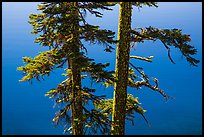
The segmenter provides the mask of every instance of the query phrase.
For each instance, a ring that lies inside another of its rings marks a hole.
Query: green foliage
[[[54,2],[56,3],[43,3],[41,6],[40,4],[38,10],[42,10],[42,14],[32,14],[29,16],[30,20],[29,23],[33,26],[33,30],[32,32],[33,34],[37,34],[43,32],[43,34],[37,38],[36,38],[35,42],[39,43],[44,46],[48,46],[50,47],[57,48],[62,45],[73,36],[71,36],[72,33],[71,28],[72,28],[71,24],[75,21],[83,22],[80,26],[79,34],[82,40],[83,39],[84,39],[93,43],[97,41],[101,44],[105,44],[106,46],[106,51],[111,51],[113,48],[108,44],[111,44],[116,41],[113,40],[114,36],[115,33],[109,30],[102,30],[97,26],[91,25],[86,22],[84,18],[86,16],[82,13],[88,10],[91,14],[95,14],[97,17],[101,17],[102,13],[94,10],[98,9],[102,9],[111,10],[107,7],[105,2],[100,3],[88,2],[78,2],[78,10],[80,10],[80,14],[78,18],[77,19],[74,15],[70,14],[73,7],[68,3],[60,3]],[[81,42],[78,43],[81,45],[81,48],[85,48]]]
[[[75,84],[72,78],[74,72],[72,68],[74,64],[80,71],[81,78],[86,78],[89,74],[92,81],[103,82],[107,80],[114,73],[105,70],[109,64],[95,63],[93,59],[86,57],[84,51],[87,51],[82,42],[82,40],[86,42],[102,44],[105,46],[105,51],[110,52],[113,50],[112,44],[116,41],[113,40],[115,33],[109,30],[103,30],[96,26],[87,23],[85,19],[85,15],[87,11],[97,17],[102,17],[102,13],[98,11],[98,9],[107,10],[112,10],[107,7],[111,5],[106,2],[79,2],[74,6],[73,2],[44,2],[38,6],[38,10],[42,12],[39,14],[31,14],[29,23],[33,26],[32,34],[38,34],[38,36],[35,40],[35,42],[43,46],[49,47],[50,50],[41,53],[34,58],[24,57],[25,65],[17,68],[26,75],[19,81],[31,81],[34,77],[38,80],[45,75],[50,75],[50,72],[58,68],[62,68],[66,63],[69,67],[65,69],[66,73],[62,74],[67,77],[64,81],[58,84],[56,88],[52,89],[44,95],[55,101],[56,105],[63,104],[52,121],[57,125],[61,122],[65,122],[65,124],[71,123],[83,123],[84,127],[84,132],[88,129],[93,132],[99,129],[103,133],[107,132],[106,125],[110,123],[110,121],[107,116],[94,109],[88,110],[85,106],[91,102],[93,103],[101,100],[105,96],[98,96],[94,95],[95,90],[87,87],[81,87]],[[69,112],[76,108],[70,107],[79,102],[78,97],[83,103],[82,119],[78,118],[73,119],[69,116]],[[74,94],[77,95],[73,98],[72,91],[74,88],[82,94]],[[64,131],[71,131],[77,126],[73,125],[71,127],[67,127]],[[79,24],[79,30],[76,30],[76,24]],[[75,39],[78,34],[79,39]],[[72,14],[74,13],[80,13],[78,14]]]
[[[142,28],[138,28],[135,30],[131,30],[132,36],[132,42],[144,42],[144,40],[150,40],[154,41],[159,40],[163,43],[165,47],[168,51],[168,55],[172,63],[176,64],[175,63],[172,59],[170,55],[170,50],[169,46],[172,46],[179,49],[184,57],[186,57],[186,59],[191,65],[196,66],[200,61],[191,56],[197,53],[197,51],[194,46],[188,44],[191,40],[190,35],[182,34],[182,30],[180,29],[161,29],[150,27],[144,29]],[[138,30],[140,31],[137,31]]]
[[[38,10],[42,11],[42,14],[32,14],[29,16],[30,20],[29,22],[33,27],[32,34],[36,34],[40,33],[41,35],[35,39],[35,42],[39,43],[44,46],[48,46],[49,48],[53,48],[53,50],[42,53],[33,59],[26,57],[24,58],[24,62],[27,63],[26,66],[22,66],[17,69],[19,70],[23,70],[25,74],[29,75],[21,81],[29,80],[35,77],[39,80],[40,73],[42,76],[46,74],[49,75],[54,66],[61,63],[59,67],[63,67],[66,61],[68,61],[67,57],[74,59],[74,58],[78,61],[78,65],[82,68],[84,64],[88,64],[88,60],[84,55],[84,51],[78,54],[74,54],[70,51],[73,44],[72,25],[73,21],[83,21],[84,16],[78,16],[81,18],[76,18],[74,15],[70,14],[72,9],[75,8],[68,2],[52,2],[48,3],[44,2],[38,6]],[[80,39],[93,43],[97,41],[98,43],[106,45],[105,51],[110,52],[113,48],[108,44],[113,44],[114,40],[113,39],[115,33],[109,30],[101,30],[98,26],[94,26],[87,23],[80,25]],[[100,3],[86,2],[79,2],[78,10],[84,10],[93,11],[90,13],[95,14],[93,10],[100,9],[111,10],[106,6],[110,5],[105,2]],[[80,40],[78,43],[82,50],[86,49]],[[91,65],[94,67],[94,64]]]
[[[103,134],[109,134],[110,132],[111,121],[108,116],[107,113],[105,113],[101,112],[96,109],[92,109],[91,111],[85,110],[84,119],[88,120],[87,121],[85,124],[85,133],[88,132],[88,134],[92,134],[92,135],[97,133],[99,131]],[[88,130],[89,128],[89,132]]]
[[[81,27],[81,33],[82,31],[80,38],[86,40],[84,41],[89,41],[91,43],[95,44],[97,42],[98,44],[102,44],[105,45],[106,48],[105,49],[106,52],[111,52],[114,48],[109,44],[113,44],[116,42],[113,40],[114,36],[115,33],[109,30],[100,30],[98,26],[95,26],[87,24]]]
[[[142,6],[156,7],[158,7],[157,3],[155,2],[132,2],[132,5],[138,7],[138,8],[142,8]]]
[[[82,69],[82,72],[85,72],[91,76],[91,79],[97,82],[109,82],[107,81],[112,80],[114,79],[113,76],[114,71],[108,71],[104,69],[108,66],[109,66],[109,63],[101,64],[103,63],[96,63],[92,61],[90,61],[85,65],[84,66]]]
[[[33,78],[37,78],[35,79],[39,80],[40,76],[48,75],[49,76],[51,71],[56,68],[53,67],[62,62],[63,62],[62,58],[60,58],[61,54],[60,53],[59,54],[57,49],[53,50],[52,50],[44,52],[39,53],[39,55],[33,58],[29,57],[23,57],[23,60],[25,64],[25,66],[18,67],[17,70],[23,71],[26,76],[25,76],[20,80],[19,80],[20,82],[28,80],[29,81]]]
[[[50,49],[40,53],[34,58],[28,57],[23,58],[25,65],[17,68],[17,70],[22,71],[25,76],[19,82],[30,81],[35,77],[38,81],[46,75],[49,76],[51,72],[56,69],[64,67],[64,65],[68,65],[63,74],[66,78],[54,88],[47,92],[45,95],[54,101],[60,108],[56,114],[52,121],[57,125],[62,122],[66,125],[73,122],[82,123],[84,126],[83,133],[94,134],[99,132],[103,134],[110,134],[110,129],[114,122],[110,120],[113,107],[113,99],[105,99],[104,95],[98,96],[94,94],[96,90],[92,88],[75,85],[72,78],[73,74],[72,65],[71,61],[75,60],[74,64],[80,71],[81,79],[87,78],[89,75],[92,82],[102,83],[107,87],[112,85],[118,80],[114,73],[116,71],[108,71],[105,69],[109,66],[109,62],[104,64],[95,62],[94,59],[89,58],[84,54],[88,52],[83,42],[88,42],[94,44],[103,44],[105,52],[111,52],[114,48],[110,45],[119,42],[113,39],[115,34],[116,33],[105,29],[100,29],[100,27],[92,25],[86,22],[85,17],[87,12],[101,18],[103,14],[98,10],[113,10],[109,7],[120,3],[118,2],[77,2],[78,6],[73,6],[73,2],[44,2],[36,8],[42,13],[38,14],[31,14],[29,23],[33,26],[32,34],[39,34],[35,41],[37,43]],[[177,29],[159,29],[151,27],[146,28],[138,28],[134,30],[131,30],[131,42],[143,42],[146,40],[151,40],[153,41],[160,40],[168,51],[168,55],[171,61],[174,63],[170,55],[170,50],[169,45],[179,49],[191,65],[195,66],[200,62],[192,57],[198,51],[192,46],[187,43],[191,41],[190,35],[182,34],[181,30]],[[158,80],[155,78],[150,79],[144,72],[142,67],[135,66],[129,61],[128,81],[127,86],[138,90],[144,86],[158,92],[165,98],[170,98],[163,90],[159,89]],[[130,121],[134,124],[134,112],[142,115],[146,122],[149,123],[144,116],[145,110],[141,107],[137,97],[135,98],[132,94],[127,94],[126,113],[126,119]],[[82,100],[82,119],[76,118],[71,118],[69,114],[72,110],[72,105],[76,103],[79,98]],[[157,7],[157,2],[131,2],[132,5],[141,8],[142,6]],[[130,58],[151,62],[153,57],[153,56],[146,57],[134,56],[130,56]],[[77,94],[73,99],[72,92],[73,89],[77,89],[82,94]],[[74,126],[66,127],[64,131],[72,133]],[[85,107],[92,104],[94,108],[89,110]],[[79,30],[74,31],[76,26],[73,24],[75,23],[79,25]],[[151,83],[151,79],[155,83],[154,87]],[[74,52],[75,49],[80,49],[79,52]],[[76,40],[76,35],[80,36],[78,40]],[[71,14],[76,11],[80,14]]]
[[[141,104],[138,100],[138,97],[134,98],[135,97],[131,94],[127,94],[126,113],[125,111],[126,115],[126,119],[132,122],[133,126],[134,124],[134,114],[133,116],[134,112],[135,112],[143,116],[144,117],[146,122],[148,123],[148,121],[146,121],[146,119],[143,114],[147,111],[143,109],[140,105]],[[100,102],[94,103],[96,109],[97,109],[101,110],[99,111],[107,115],[111,116],[113,105],[113,99],[102,99],[104,100],[100,100]],[[113,122],[114,124],[114,121]]]
[[[94,132],[94,134],[99,130],[102,134],[106,134],[110,131],[108,131],[108,127],[110,127],[111,123],[111,121],[106,113],[101,112],[96,109],[94,109],[88,110],[85,106],[87,105],[96,104],[101,100],[105,98],[105,96],[98,96],[94,95],[95,89],[93,89],[86,87],[84,87],[79,90],[81,90],[81,94],[80,96],[83,102],[83,121],[78,121],[81,122],[85,125],[84,129],[84,133],[93,134]],[[69,112],[71,108],[71,104],[75,102],[76,100],[71,97],[71,90],[73,85],[72,85],[70,77],[64,80],[64,81],[57,85],[57,88],[51,90],[44,95],[48,96],[52,99],[54,99],[55,103],[59,105],[59,104],[63,104],[64,107],[59,110],[56,114],[53,120],[53,122],[57,125],[65,120],[66,125],[67,124],[72,122],[72,121],[68,113]],[[66,132],[72,132],[72,128],[68,127],[63,131]],[[66,76],[69,76],[69,71],[67,70]]]
[[[103,14],[97,10],[95,9],[107,10],[111,10],[113,9],[109,8],[109,6],[113,6],[114,5],[108,2],[80,2],[79,4],[79,8],[83,11],[82,14],[85,15],[87,11],[91,13],[92,14],[93,14],[97,17],[102,17]]]

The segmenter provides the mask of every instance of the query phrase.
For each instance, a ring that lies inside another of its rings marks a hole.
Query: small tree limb
[[[141,73],[140,70],[139,71],[138,67],[134,66],[130,61],[129,64],[141,74],[144,79],[145,80],[135,82],[135,83],[129,81],[129,86],[137,88],[144,86],[149,88],[155,91],[158,91],[165,99],[166,97],[166,100],[170,98],[173,98],[168,95],[162,90],[158,88],[158,80],[156,78],[152,78],[155,83],[155,86],[153,86],[149,83],[149,79],[147,75],[145,75],[143,71]]]
[[[135,56],[130,56],[130,58],[138,59],[141,60],[149,62],[152,62],[151,58],[153,58],[153,56],[150,56],[146,58],[147,57]]]
[[[170,48],[166,45],[164,41],[161,40],[161,41],[164,45],[165,47],[168,51],[168,56],[170,60],[174,65],[175,63],[171,57],[170,52]]]

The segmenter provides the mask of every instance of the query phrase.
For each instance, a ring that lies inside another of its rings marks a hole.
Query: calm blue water
[[[160,135],[173,135],[177,134],[196,135],[202,134],[202,70],[202,20],[202,3],[176,3],[159,3],[159,8],[151,8],[145,7],[141,9],[134,8],[132,19],[132,27],[146,27],[151,26],[161,28],[180,28],[185,33],[191,34],[192,40],[192,44],[198,49],[198,53],[195,57],[201,61],[198,67],[191,67],[181,55],[179,51],[175,49],[171,49],[171,54],[176,64],[174,65],[169,61],[166,50],[162,44],[158,42],[153,43],[149,42],[142,44],[138,44],[131,52],[132,55],[155,56],[152,63],[138,61],[132,62],[143,67],[146,73],[159,79],[160,88],[164,89],[166,93],[176,98],[175,100],[170,100],[167,104],[160,94],[143,87],[143,90],[128,89],[128,92],[138,96],[143,108],[147,110],[146,116],[152,126],[150,129],[140,115],[135,114],[135,125],[131,127],[131,123],[127,120],[126,129],[126,134],[131,135],[143,135],[147,134]],[[32,85],[28,84],[27,82],[21,83],[17,81],[22,78],[22,73],[16,70],[17,67],[23,65],[22,56],[29,56],[34,57],[37,53],[46,49],[37,44],[33,43],[35,36],[30,33],[32,27],[27,23],[29,14],[33,13],[37,13],[36,9],[37,3],[14,3],[16,2],[9,3],[3,2],[2,40],[3,45],[2,50],[2,92],[2,134],[7,135],[41,135],[59,135],[63,134],[63,125],[56,128],[52,125],[51,121],[57,108],[53,108],[53,102],[43,95],[50,89],[54,87],[65,78],[61,75],[63,69],[59,70],[54,73],[44,81],[40,82],[34,81]],[[104,19],[97,19],[93,16],[87,16],[88,22],[99,25],[103,28],[110,29],[117,32],[117,27],[119,5],[116,5],[113,11],[108,12],[104,12]],[[109,69],[114,69],[115,63],[115,52],[111,53],[103,53],[103,46],[93,45],[86,44],[89,52],[88,55],[94,58],[98,62],[111,62]],[[97,84],[96,89],[101,91],[109,97],[112,97],[112,87],[106,89],[102,88]],[[87,85],[89,81],[84,81],[83,84]]]

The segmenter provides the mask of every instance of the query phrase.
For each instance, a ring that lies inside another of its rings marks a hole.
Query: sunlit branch
[[[151,58],[153,58],[153,56],[147,57],[147,58],[139,56],[130,56],[130,58],[138,59],[141,60],[149,62],[152,62]]]

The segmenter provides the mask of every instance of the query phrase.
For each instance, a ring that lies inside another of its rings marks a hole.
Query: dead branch
[[[156,78],[152,78],[155,83],[155,86],[153,86],[149,83],[149,79],[147,75],[146,76],[142,70],[142,72],[138,69],[139,68],[133,65],[133,64],[129,62],[130,65],[134,68],[141,74],[144,79],[145,80],[139,81],[138,81],[135,83],[133,83],[129,82],[128,85],[129,83],[131,87],[139,88],[140,87],[144,86],[149,88],[155,91],[158,91],[167,101],[169,98],[173,98],[172,97],[168,95],[162,90],[158,88],[158,80]]]
[[[152,62],[151,58],[153,58],[153,56],[150,56],[146,58],[147,57],[135,56],[130,56],[130,58],[138,59],[141,60],[149,62]]]

